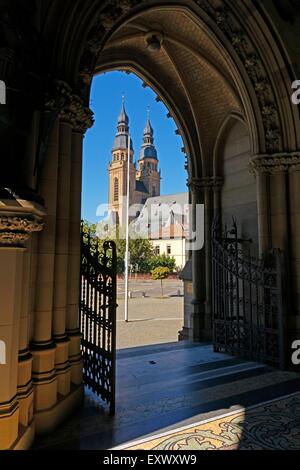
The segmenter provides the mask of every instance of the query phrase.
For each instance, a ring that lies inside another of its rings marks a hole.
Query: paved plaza
[[[183,323],[183,283],[179,280],[166,280],[163,282],[164,288],[164,298],[161,297],[160,281],[137,281],[131,280],[129,287],[132,296],[129,300],[129,321],[127,324],[124,319],[124,282],[118,282],[118,298],[117,325],[117,348],[119,349],[175,342],[178,340],[178,332],[182,329]]]

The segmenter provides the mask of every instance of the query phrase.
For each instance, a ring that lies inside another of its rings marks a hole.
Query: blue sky
[[[161,191],[162,195],[187,191],[186,182],[187,176],[184,168],[185,157],[181,150],[183,144],[180,136],[175,135],[176,126],[173,120],[167,118],[167,109],[164,104],[155,100],[156,96],[150,88],[143,88],[141,80],[133,74],[129,75],[121,72],[111,72],[94,77],[90,106],[95,114],[95,124],[87,133],[84,140],[83,180],[82,205],[82,218],[94,223],[99,220],[96,215],[96,211],[99,204],[108,202],[108,164],[111,159],[111,151],[116,131],[117,118],[121,108],[123,92],[125,96],[126,110],[130,120],[130,129],[136,158],[138,157],[147,116],[147,107],[150,106],[151,112],[151,120],[162,173],[162,182]]]

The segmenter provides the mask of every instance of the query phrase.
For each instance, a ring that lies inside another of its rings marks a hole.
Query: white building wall
[[[177,268],[183,269],[185,265],[187,260],[186,247],[186,239],[164,239],[162,240],[152,240],[153,248],[159,247],[160,253],[161,255],[165,254],[175,258]],[[168,246],[171,250],[171,253],[168,253]]]

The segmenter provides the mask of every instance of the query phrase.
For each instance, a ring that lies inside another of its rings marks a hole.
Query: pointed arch
[[[234,111],[227,115],[219,129],[216,140],[213,153],[213,173],[214,177],[223,176],[222,161],[223,153],[223,148],[227,137],[230,131],[238,120],[240,122],[248,129],[247,124],[242,114]]]

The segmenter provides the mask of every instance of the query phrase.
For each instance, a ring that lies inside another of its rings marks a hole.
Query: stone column
[[[288,348],[295,341],[300,339],[300,163],[296,164],[294,159],[294,164],[290,166],[289,175],[289,189],[290,211],[290,270],[292,290],[292,294],[291,311],[288,317],[288,340],[287,338]],[[298,163],[300,160],[300,152],[298,155]]]
[[[69,207],[71,172],[72,123],[61,120],[59,124],[58,168],[57,183],[56,227],[55,244],[54,271],[53,310],[53,317],[52,321],[53,333],[53,338],[56,346],[55,361],[55,366],[58,385],[58,393],[64,396],[68,395],[70,391],[70,377],[71,379],[69,360],[69,340],[66,334],[67,284],[68,286],[68,264],[69,248],[68,243],[70,222]]]
[[[270,226],[270,218],[269,195],[269,175],[263,171],[256,171],[257,195],[258,224],[259,253],[261,257],[261,255],[270,249],[271,245]]]
[[[204,249],[200,250],[192,250],[192,269],[193,291],[193,298],[192,303],[193,307],[192,320],[191,324],[193,337],[194,342],[202,340],[202,333],[205,328],[205,323],[204,319],[205,315],[205,294],[206,278],[205,254]],[[192,229],[194,233],[196,230],[196,205],[205,203],[203,195],[193,180],[189,185],[192,197],[192,209],[193,213],[192,220]]]
[[[221,191],[223,184],[223,179],[221,178],[216,178],[216,183],[213,188],[214,198],[214,218],[217,217],[221,217],[221,209],[222,211],[221,202]]]
[[[205,209],[205,244],[204,249],[193,254],[194,263],[193,264],[193,275],[196,279],[195,283],[196,295],[194,301],[201,319],[199,324],[200,330],[200,335],[199,339],[203,341],[210,341],[212,338],[212,285],[212,248],[211,243],[213,218],[215,210],[214,202],[217,200],[217,210],[220,210],[220,189],[222,185],[222,178],[216,177],[205,177],[191,180],[190,187],[195,198],[198,204],[204,201]],[[200,288],[197,271],[202,273],[201,280],[201,286]]]
[[[287,328],[286,335],[288,361],[290,365],[291,349],[292,342],[300,338],[300,300],[300,227],[299,223],[300,217],[300,153],[295,153],[268,155],[260,155],[253,158],[251,164],[256,174],[258,191],[259,227],[260,241],[260,250],[261,254],[272,248],[278,248],[283,251],[285,263],[285,270],[283,274],[285,285],[283,294],[287,313],[286,324]]]
[[[40,192],[45,201],[47,212],[45,219],[45,228],[39,237],[37,251],[37,267],[33,341],[31,345],[31,350],[33,357],[33,379],[35,390],[35,395],[34,406],[36,414],[51,409],[57,402],[57,380],[55,366],[55,354],[56,346],[52,338],[53,293],[54,289],[55,253],[56,249],[56,221],[57,199],[58,157],[59,135],[59,120],[56,118],[48,143],[46,156],[42,174],[40,180]]]
[[[81,211],[82,166],[82,147],[83,137],[82,133],[74,131],[72,137],[72,165],[71,176],[70,207],[70,226],[68,243],[69,247],[68,274],[67,299],[67,333],[70,340],[69,357],[71,368],[71,382],[77,385],[82,382],[82,363],[80,349],[81,336],[79,326],[79,295],[80,273],[80,233]]]
[[[32,237],[27,244],[27,249],[23,256],[23,277],[22,284],[21,307],[19,341],[18,383],[18,398],[20,406],[20,412],[19,421],[22,426],[28,427],[32,421],[33,417],[33,394],[32,371],[32,356],[29,349],[29,343],[30,315],[31,311],[30,292],[30,277],[32,266]]]
[[[287,182],[288,174],[286,168],[278,168],[270,177],[270,196],[271,216],[272,238],[272,248],[276,248],[285,251],[289,249],[288,244],[288,216],[287,193]]]
[[[258,225],[259,239],[259,250],[261,255],[272,248],[278,248],[283,250],[287,250],[288,218],[287,178],[290,161],[290,156],[281,154],[283,155],[260,155],[255,157],[251,160],[251,164],[256,176],[257,186]]]
[[[80,235],[81,213],[82,173],[82,158],[83,136],[87,129],[93,125],[93,115],[91,111],[78,103],[75,122],[73,127],[71,153],[72,154],[71,171],[71,179],[69,205],[69,224],[68,247],[69,256],[68,257],[67,308],[66,327],[68,336],[70,341],[69,350],[69,361],[71,368],[71,382],[77,386],[82,384],[82,362],[80,346],[81,338],[79,322],[79,296],[80,274]]]
[[[30,357],[25,357],[29,367],[19,368],[19,354],[20,344],[24,346],[24,358],[27,345],[27,337],[21,334],[21,329],[24,324],[24,316],[21,312],[25,301],[23,297],[28,278],[24,273],[24,256],[26,243],[29,239],[31,233],[42,230],[42,217],[44,213],[43,208],[26,201],[2,201],[0,203],[0,334],[0,374],[1,378],[0,385],[0,450],[9,449],[18,441],[19,423],[28,426],[22,439],[27,439],[32,442],[33,436],[33,428],[29,429],[32,422],[32,405],[32,389],[30,383]],[[27,398],[27,404],[20,406],[20,401]],[[21,388],[24,384],[24,396]],[[27,417],[23,414],[27,408]]]

